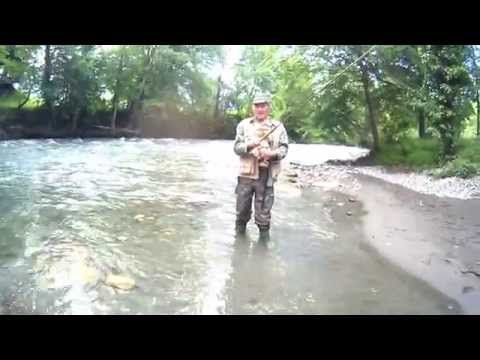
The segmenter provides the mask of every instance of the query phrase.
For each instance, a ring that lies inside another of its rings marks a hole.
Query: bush
[[[480,163],[480,140],[473,138],[475,139],[463,139],[458,143],[458,149],[457,158],[460,158],[468,160],[473,163]]]
[[[458,158],[454,160],[447,163],[441,168],[434,171],[432,175],[437,178],[457,177],[464,178],[468,178],[477,175],[479,172],[479,165],[471,162],[468,160]]]
[[[439,140],[435,138],[429,139],[416,139],[408,138],[394,144],[384,144],[376,158],[378,165],[391,166],[396,166],[401,165],[416,170],[427,170],[427,174],[431,175],[437,178],[457,177],[466,178],[480,174],[480,141],[476,139],[463,139],[459,141],[456,155],[446,159],[442,164],[439,157],[440,151],[440,144]]]
[[[381,165],[392,166],[401,165],[417,169],[437,167],[438,161],[438,156],[440,145],[438,139],[415,139],[407,138],[395,144],[383,144],[381,150],[377,156],[377,162]]]

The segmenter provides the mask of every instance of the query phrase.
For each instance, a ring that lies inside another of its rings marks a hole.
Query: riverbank
[[[116,129],[115,132],[108,128],[101,127],[72,130],[68,129],[52,130],[43,127],[27,128],[19,126],[13,126],[6,129],[0,128],[0,140],[40,139],[50,139],[81,138],[105,138],[138,137],[140,133],[138,131],[127,129]]]
[[[412,179],[410,185],[414,183],[424,190],[430,186],[413,181],[420,175],[390,174],[390,181],[397,178],[397,183],[389,182],[388,177],[381,179],[381,170],[361,169],[345,166],[305,166],[291,165],[284,176],[302,188],[311,186],[320,188],[327,192],[339,194],[331,209],[334,221],[347,228],[354,221],[360,221],[363,235],[358,238],[367,239],[363,245],[397,267],[428,283],[435,288],[459,303],[464,313],[471,314],[480,314],[480,229],[477,218],[480,200],[476,199],[463,200],[459,198],[442,197],[442,192],[420,193],[399,184],[410,183],[404,179]],[[452,182],[449,188],[450,194],[458,183]]]
[[[0,108],[0,140],[35,139],[70,138],[94,138],[98,137],[107,138],[129,137],[148,138],[180,138],[203,139],[233,139],[235,128],[235,119],[221,117],[213,118],[204,114],[188,114],[155,105],[147,105],[142,114],[134,115],[125,110],[119,111],[117,115],[115,134],[111,129],[112,114],[108,111],[99,111],[94,114],[80,116],[74,129],[72,129],[72,118],[66,114],[59,112],[55,119],[55,125],[51,129],[51,114],[45,109],[38,108],[17,110],[11,110]]]

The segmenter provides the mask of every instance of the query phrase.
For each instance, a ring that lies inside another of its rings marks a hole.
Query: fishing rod
[[[276,130],[281,124],[282,123],[278,123],[278,124],[264,135],[258,140],[258,142],[262,142],[264,140]]]
[[[369,54],[369,53],[373,51],[373,49],[378,45],[373,45],[365,52],[363,54],[350,64],[341,71],[334,76],[332,80],[329,81],[318,90],[318,92],[321,92],[326,88],[332,83],[336,81],[337,77],[338,78],[345,73],[348,69],[354,65]]]
[[[282,123],[279,123],[275,126],[265,134],[259,139],[257,141],[258,145],[257,145],[248,152],[254,151],[253,150],[253,149],[261,145],[259,144],[264,140],[276,130],[281,124]]]

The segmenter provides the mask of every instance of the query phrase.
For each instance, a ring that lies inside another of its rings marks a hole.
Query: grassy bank
[[[25,96],[18,92],[12,94],[7,96],[0,96],[0,111],[16,110],[20,104],[22,104],[25,100]],[[29,99],[21,108],[31,110],[40,107],[40,101],[33,99]]]
[[[378,165],[394,167],[399,167],[417,171],[426,170],[435,177],[441,178],[455,176],[466,178],[480,174],[480,140],[475,138],[465,138],[460,140],[455,159],[446,163],[442,163],[438,156],[441,145],[439,139],[417,139],[409,138],[395,144],[384,144],[381,150],[376,156],[375,160]]]

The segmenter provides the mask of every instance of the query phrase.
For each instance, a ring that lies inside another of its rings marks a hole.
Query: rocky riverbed
[[[331,210],[335,221],[345,228],[351,228],[354,222],[361,222],[361,238],[366,240],[364,245],[370,248],[391,264],[430,284],[435,288],[458,302],[466,314],[480,314],[480,226],[477,215],[480,208],[478,197],[479,182],[478,178],[466,180],[454,178],[437,180],[423,174],[396,173],[375,167],[363,167],[324,165],[308,166],[290,164],[284,175],[283,180],[294,184],[299,188],[314,187],[335,195]]]
[[[312,165],[308,163],[305,164],[291,163],[288,168],[299,173],[301,186],[306,186],[311,185],[326,178],[336,179],[361,174],[366,175],[383,180],[389,183],[399,185],[419,193],[424,194],[432,195],[443,198],[464,199],[480,199],[480,176],[464,179],[456,177],[452,177],[440,179],[435,178],[425,172],[408,172],[389,169],[379,166],[361,166],[320,164]]]
[[[468,179],[464,179],[453,177],[441,179],[437,179],[424,173],[405,173],[393,172],[381,167],[360,167],[352,170],[354,172],[367,175],[384,180],[390,183],[397,184],[420,193],[425,194],[434,195],[438,197],[444,197],[462,199],[471,199],[480,198],[480,178],[479,176]]]

